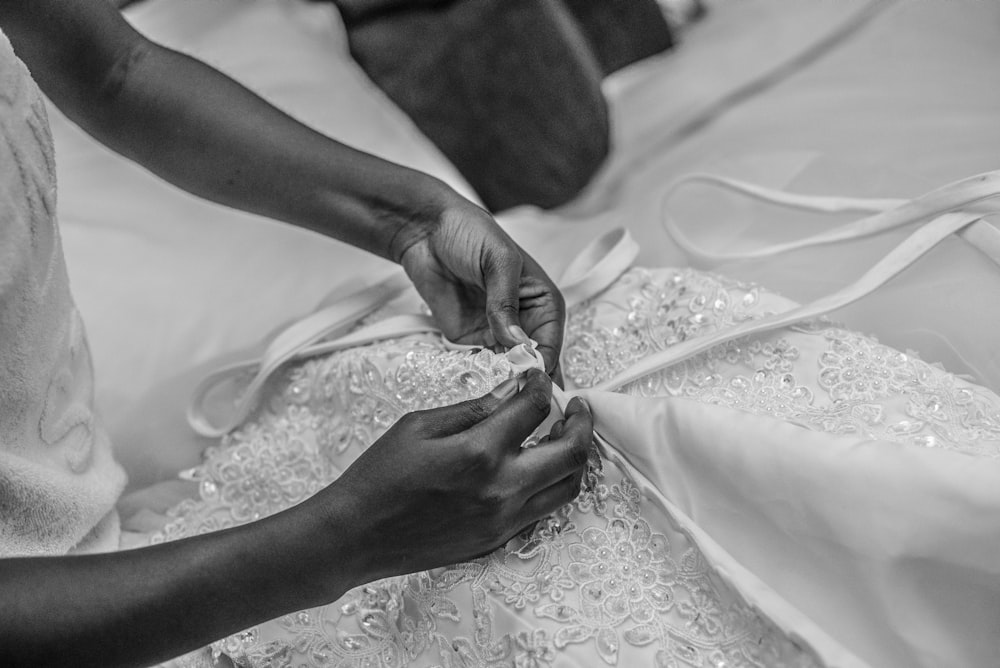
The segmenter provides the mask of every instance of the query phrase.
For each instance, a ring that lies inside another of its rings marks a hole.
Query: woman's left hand
[[[510,238],[487,212],[447,189],[442,208],[407,222],[393,240],[391,256],[402,265],[447,337],[454,342],[493,347],[498,344],[508,348],[532,339],[537,343],[548,373],[558,378],[558,365],[562,342],[565,313],[564,301],[557,287],[537,263]]]

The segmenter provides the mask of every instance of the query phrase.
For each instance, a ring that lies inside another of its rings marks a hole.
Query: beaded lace
[[[487,558],[378,582],[351,591],[334,604],[289,615],[217,642],[212,649],[243,666],[404,666],[545,668],[564,665],[764,667],[820,665],[816,658],[744,601],[712,567],[691,540],[654,504],[646,501],[632,478],[595,455],[581,497]],[[173,519],[153,542],[175,539],[259,519],[301,501],[328,484],[404,413],[481,395],[512,374],[507,357],[490,353],[447,350],[436,335],[417,335],[339,352],[293,365],[271,383],[268,399],[250,422],[208,451],[205,463],[188,474],[200,483],[200,497],[173,509]],[[685,396],[784,419],[817,430],[852,433],[924,447],[942,447],[970,454],[997,456],[1000,439],[1000,397],[869,338],[820,321],[728,343],[618,389],[628,394]],[[596,386],[647,355],[681,341],[788,308],[791,302],[757,287],[694,271],[633,269],[596,298],[571,310],[563,360],[570,389]]]
[[[914,352],[902,353],[879,343],[876,339],[840,328],[823,319],[756,337],[732,341],[672,367],[653,373],[618,390],[629,394],[648,396],[682,396],[780,418],[821,431],[858,434],[876,440],[895,441],[992,457],[1000,457],[1000,402],[994,393],[920,360]],[[739,322],[788,309],[792,303],[757,287],[690,270],[632,270],[610,289],[575,312],[569,320],[565,357],[567,374],[578,387],[593,387],[651,353],[692,337],[718,331]]]

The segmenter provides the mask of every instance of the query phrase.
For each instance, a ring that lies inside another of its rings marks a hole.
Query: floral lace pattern
[[[654,530],[643,516],[643,503],[635,484],[618,472],[594,469],[590,489],[572,504],[542,522],[533,530],[484,559],[375,583],[353,591],[333,605],[287,615],[276,621],[276,628],[256,627],[218,643],[214,649],[247,666],[372,666],[437,665],[450,667],[501,666],[540,668],[557,665],[556,658],[574,644],[608,665],[631,665],[637,655],[620,662],[623,644],[650,652],[645,663],[658,666],[815,666],[813,658],[777,631],[724,586],[695,548],[679,532],[671,538]],[[498,633],[500,608],[519,618],[510,632]]]
[[[563,665],[649,665],[658,667],[815,666],[820,662],[747,604],[709,564],[691,540],[621,470],[594,457],[584,494],[495,553],[478,560],[374,583],[352,591],[333,604],[292,614],[224,639],[212,647],[242,666],[404,666],[548,668]],[[449,351],[433,335],[405,337],[298,363],[271,384],[269,399],[253,420],[207,453],[205,463],[189,474],[200,483],[200,497],[174,509],[173,519],[153,541],[169,540],[257,519],[299,502],[333,480],[402,414],[481,395],[512,373],[505,357],[488,352]],[[1000,400],[995,395],[869,338],[820,321],[722,345],[619,389],[627,394],[685,396],[787,420],[812,428],[997,457],[1000,440]],[[565,356],[566,374],[577,387],[593,387],[655,350],[790,306],[788,301],[755,287],[697,272],[631,270],[603,294],[570,313]]]
[[[981,456],[1000,457],[1000,400],[995,394],[920,360],[914,353],[903,353],[883,345],[874,339],[821,320],[772,333],[728,342],[695,357],[619,388],[624,393],[647,396],[686,396],[763,415],[771,415],[818,430],[945,449]],[[691,337],[717,331],[737,322],[762,317],[775,305],[782,310],[792,304],[753,287],[700,272],[632,270],[606,293],[588,303],[569,319],[567,342],[567,375],[579,387],[590,387],[609,378],[650,353]],[[629,308],[622,312],[623,299]]]
[[[815,660],[746,604],[717,575],[686,536],[644,500],[633,482],[614,466],[605,466],[594,456],[585,494],[488,558],[376,583],[351,591],[335,604],[286,616],[219,641],[213,649],[244,666],[504,666],[540,668],[562,665],[561,657],[597,656],[605,665],[706,666],[815,666]],[[200,482],[200,497],[175,508],[172,521],[153,541],[169,540],[254,520],[299,502],[333,480],[365,447],[405,412],[450,403],[482,394],[511,374],[506,357],[488,352],[452,352],[429,336],[401,339],[309,360],[288,370],[272,390],[270,403],[246,426],[223,440],[189,476]]]
[[[733,324],[753,318],[753,310],[760,300],[760,288],[730,281],[723,284],[722,279],[691,270],[671,272],[664,280],[652,281],[652,275],[647,270],[635,269],[623,275],[612,289],[623,294],[627,310],[621,321],[610,327],[598,327],[595,322],[599,308],[603,316],[609,306],[616,311],[621,311],[621,304],[603,300],[582,305],[571,313],[568,320],[564,359],[567,374],[577,387],[591,387],[612,377],[648,355],[694,337],[717,331]]]

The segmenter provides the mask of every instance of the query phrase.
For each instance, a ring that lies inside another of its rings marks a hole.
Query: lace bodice
[[[335,604],[282,617],[217,643],[214,648],[246,666],[509,666],[531,668],[572,665],[735,666],[819,666],[809,648],[796,643],[750,605],[705,558],[690,537],[644,495],[626,472],[594,455],[585,490],[577,500],[488,558],[375,583],[351,592]],[[155,540],[167,540],[257,519],[297,503],[334,479],[368,445],[404,413],[481,395],[511,374],[510,362],[501,354],[447,350],[435,335],[419,335],[348,350],[294,365],[271,387],[267,401],[251,422],[222,441],[190,476],[200,482],[200,498],[176,508],[173,520]],[[618,389],[629,394],[682,396],[781,418],[816,430],[857,434],[922,447],[946,448],[969,454],[996,456],[1000,432],[1000,399],[986,390],[864,336],[822,321],[730,343]],[[693,271],[633,269],[596,298],[571,311],[564,355],[568,389],[594,387],[655,350],[788,307],[792,303],[760,288]]]

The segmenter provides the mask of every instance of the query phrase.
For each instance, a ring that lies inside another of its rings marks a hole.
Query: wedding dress
[[[1000,488],[1000,396],[963,378],[817,316],[878,287],[949,234],[959,233],[996,258],[994,230],[981,220],[1000,181],[996,172],[954,184],[913,202],[796,198],[721,179],[715,184],[795,206],[879,212],[797,245],[826,243],[920,221],[927,223],[855,285],[805,308],[760,287],[689,269],[631,267],[636,250],[623,233],[606,234],[572,263],[561,283],[570,306],[563,358],[567,389],[554,395],[560,407],[573,392],[586,397],[595,414],[595,450],[580,498],[486,558],[360,586],[330,605],[281,617],[220,641],[210,650],[243,666],[670,666],[982,666],[1000,656]],[[273,341],[263,359],[234,365],[206,379],[191,410],[191,423],[204,434],[223,433],[245,418],[188,476],[199,483],[199,496],[176,507],[154,543],[252,521],[301,501],[330,482],[404,413],[476,397],[538,360],[526,346],[503,354],[448,344],[398,280],[350,297],[290,328]]]

